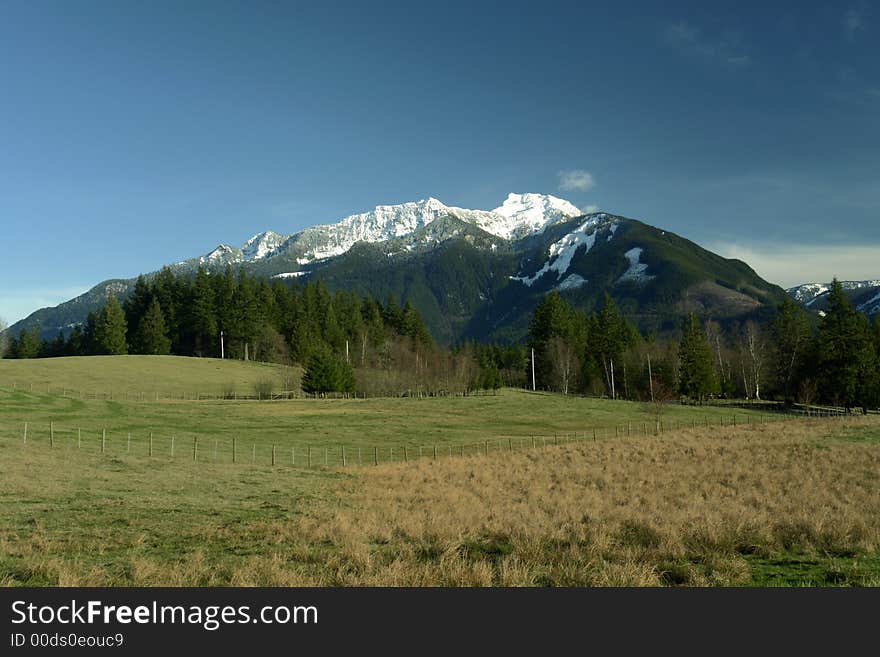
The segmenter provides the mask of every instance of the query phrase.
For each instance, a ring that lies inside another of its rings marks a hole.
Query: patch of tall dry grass
[[[744,555],[788,552],[838,556],[880,549],[880,446],[822,440],[842,427],[840,421],[815,421],[766,426],[687,431],[653,437],[581,443],[511,454],[369,468],[346,488],[340,510],[296,524],[273,523],[265,528],[281,542],[309,540],[332,548],[316,583],[342,585],[655,585],[673,582],[694,585],[735,585],[750,582],[751,572]],[[269,581],[285,572],[261,562],[259,569]],[[869,425],[870,420],[847,420],[850,430]]]

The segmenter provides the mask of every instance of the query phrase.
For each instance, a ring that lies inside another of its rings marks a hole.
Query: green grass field
[[[662,414],[663,432],[655,436],[652,409],[644,404],[505,390],[496,395],[457,398],[242,401],[159,401],[83,399],[0,384],[0,585],[312,585],[413,584],[588,585],[592,584],[877,585],[880,581],[878,546],[880,427],[874,418],[854,420],[793,420],[731,408],[670,406]],[[201,378],[217,386],[232,376],[258,381],[266,366],[234,362],[125,357],[13,362],[19,383],[63,376],[116,385],[131,378],[161,385],[166,375],[183,387]],[[343,445],[353,467],[360,449],[364,467],[340,468]],[[305,467],[308,448],[313,448],[314,468]],[[147,455],[149,432],[154,434],[154,456]],[[237,462],[232,464],[232,437],[237,437]],[[448,458],[467,444],[466,458]],[[290,448],[296,448],[297,467],[290,467]],[[0,373],[8,375],[10,361],[0,361]],[[380,467],[369,465],[379,447]],[[277,451],[277,466],[270,465],[273,445]],[[133,374],[142,364],[149,376]]]
[[[48,392],[52,394],[65,394],[77,398],[139,399],[142,394],[145,398],[194,397],[200,395],[214,397],[230,395],[254,396],[256,385],[268,381],[276,392],[299,383],[301,369],[272,364],[205,358],[189,358],[174,356],[93,356],[43,359],[14,360],[0,359],[0,387],[30,392]]]
[[[128,356],[0,362],[3,369],[11,362],[22,385],[0,387],[0,437],[24,443],[26,422],[28,426],[28,449],[74,449],[89,453],[122,454],[147,456],[152,432],[154,458],[170,458],[173,435],[175,459],[184,458],[198,438],[197,461],[231,461],[234,439],[237,459],[270,463],[274,445],[277,464],[306,463],[309,448],[313,449],[313,463],[342,464],[344,446],[347,461],[399,460],[429,454],[471,453],[488,450],[518,449],[538,442],[617,437],[656,431],[656,417],[648,404],[506,389],[494,394],[465,397],[427,398],[236,400],[156,400],[148,394],[142,402],[133,389],[129,399],[117,394],[123,380],[143,381],[163,389],[192,389],[200,380],[204,391],[227,380],[254,381],[278,369],[252,363],[185,358]],[[732,424],[778,419],[771,413],[729,408],[669,405],[661,414],[662,427]],[[114,399],[81,399],[56,388],[46,393],[40,382],[50,379],[100,381],[105,375],[117,390]],[[142,365],[146,375],[134,374]]]

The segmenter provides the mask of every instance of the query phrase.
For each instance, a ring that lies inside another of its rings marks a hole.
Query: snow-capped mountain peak
[[[510,193],[500,207],[490,210],[473,210],[446,205],[434,197],[395,205],[379,205],[369,211],[348,216],[336,223],[313,226],[293,235],[281,235],[272,231],[258,233],[245,242],[239,250],[224,244],[199,259],[200,264],[218,265],[261,260],[283,253],[293,256],[299,265],[343,254],[358,242],[376,243],[405,237],[444,216],[451,216],[475,226],[488,233],[506,240],[514,240],[538,233],[551,225],[583,214],[577,207],[565,200],[553,196],[532,193],[518,194]]]
[[[245,242],[241,249],[243,257],[246,261],[260,260],[271,255],[283,244],[287,237],[269,230],[255,235]]]
[[[530,193],[520,194],[510,193],[501,206],[490,212],[498,217],[482,226],[486,231],[506,239],[514,239],[541,232],[548,226],[583,214],[577,207],[565,200],[549,195]]]

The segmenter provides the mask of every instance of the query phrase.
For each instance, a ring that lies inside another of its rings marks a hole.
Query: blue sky
[[[769,280],[785,285],[832,277],[880,279],[880,4],[861,0],[812,6],[801,3],[616,2],[464,3],[56,2],[29,1],[0,4],[0,317],[12,322],[45,305],[55,305],[107,278],[130,276],[209,251],[219,242],[238,243],[267,228],[286,233],[385,204],[435,197],[450,205],[487,209],[499,205],[509,191],[550,193],[669,229],[725,254],[744,258]]]

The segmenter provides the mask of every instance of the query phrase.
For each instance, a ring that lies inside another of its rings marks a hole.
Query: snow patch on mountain
[[[577,274],[570,274],[555,288],[560,291],[575,289],[584,285],[589,281]]]
[[[242,255],[245,261],[249,262],[264,259],[271,256],[280,248],[287,238],[272,231],[266,231],[253,236],[241,247]]]
[[[872,314],[880,312],[880,291],[876,295],[867,301],[859,305],[857,308],[858,311],[868,314]]]
[[[649,265],[640,262],[640,258],[644,248],[638,247],[634,247],[624,254],[629,262],[629,268],[617,281],[617,283],[628,282],[632,282],[640,285],[646,283],[656,277],[645,273]]]
[[[199,265],[218,265],[263,260],[284,253],[294,256],[297,263],[301,265],[343,254],[359,242],[375,243],[404,238],[444,216],[452,216],[497,237],[507,240],[519,239],[542,231],[549,226],[582,215],[581,211],[569,202],[550,195],[528,193],[524,194],[509,194],[501,206],[492,210],[474,210],[446,205],[434,198],[394,205],[380,205],[369,211],[348,216],[336,223],[313,226],[293,235],[281,235],[270,230],[253,236],[239,249],[223,244],[207,255],[199,258]],[[456,234],[428,238],[440,240]]]
[[[213,265],[237,262],[241,260],[240,254],[240,250],[225,244],[221,244],[208,254],[199,258],[199,264]]]
[[[478,220],[477,225],[485,231],[508,240],[521,238],[531,234],[540,233],[549,226],[583,214],[578,208],[569,202],[553,196],[529,193],[523,194],[510,193],[504,203]]]
[[[272,278],[296,278],[310,274],[311,273],[310,269],[305,271],[290,272],[280,273],[272,276]]]
[[[607,218],[603,213],[591,217],[576,229],[550,246],[548,259],[540,270],[530,276],[523,276],[511,277],[511,280],[517,280],[530,287],[543,276],[551,271],[555,271],[557,279],[566,273],[576,253],[583,247],[586,254],[590,251],[595,243],[599,228]]]
[[[791,297],[809,307],[818,299],[830,291],[831,287],[831,283],[808,283],[787,289],[786,291]],[[880,287],[880,280],[867,280],[863,281],[840,281],[841,285],[844,290],[849,291],[872,287]]]

